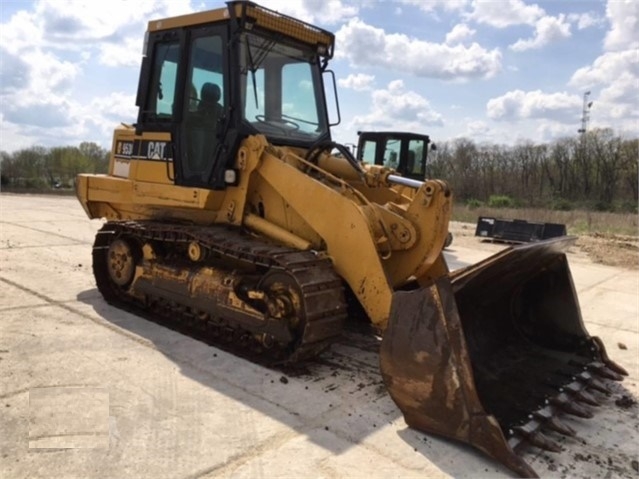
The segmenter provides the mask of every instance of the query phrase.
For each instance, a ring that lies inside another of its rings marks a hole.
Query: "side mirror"
[[[341,122],[341,116],[339,106],[335,75],[332,70],[325,70],[323,73],[323,80],[325,92],[326,106],[329,122],[329,126],[332,127],[339,125]],[[331,80],[326,81],[328,76]],[[328,87],[332,84],[332,88]],[[337,121],[334,121],[335,117]]]

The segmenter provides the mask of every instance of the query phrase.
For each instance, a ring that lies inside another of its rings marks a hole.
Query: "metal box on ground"
[[[479,217],[476,229],[475,236],[500,241],[516,243],[522,243],[533,242],[556,237],[567,235],[565,224],[547,223],[537,223],[516,219],[512,220],[489,217]]]

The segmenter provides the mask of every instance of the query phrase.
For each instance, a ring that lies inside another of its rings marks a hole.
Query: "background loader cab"
[[[435,145],[431,143],[429,136],[420,134],[404,132],[358,132],[357,159],[361,162],[383,166],[394,169],[403,176],[413,179],[423,181],[426,176],[426,168],[429,146],[432,151],[436,150]]]
[[[429,147],[431,151],[436,151],[436,145],[430,141],[429,136],[420,134],[405,132],[360,132],[357,133],[359,138],[356,150],[356,159],[361,162],[392,168],[404,177],[420,181],[426,180],[426,171]],[[447,248],[452,244],[453,238],[452,232],[448,232],[444,246]]]

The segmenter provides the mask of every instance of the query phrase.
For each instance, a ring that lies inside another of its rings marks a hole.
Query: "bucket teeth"
[[[568,425],[557,418],[553,417],[545,423],[545,427],[566,436],[574,437],[577,432]]]
[[[592,406],[597,407],[601,406],[601,403],[591,394],[584,390],[580,390],[574,394],[575,399],[581,402]]]
[[[564,390],[573,395],[574,398],[578,401],[597,407],[601,405],[599,401],[596,400],[596,398],[584,390],[585,385],[577,381],[575,381],[565,386],[564,385]]]
[[[593,413],[589,409],[577,402],[572,401],[572,400],[566,393],[561,393],[554,397],[550,399],[550,402],[560,408],[565,412],[572,415],[584,418],[593,418]]]
[[[562,450],[560,445],[543,434],[539,429],[534,427],[530,428],[528,423],[526,425],[514,428],[515,432],[524,437],[527,442],[541,449],[552,452],[561,452]]]
[[[555,415],[554,411],[549,405],[539,410],[534,413],[534,417],[542,421],[544,427],[551,430],[567,436],[575,436],[576,432],[569,426],[558,419]]]
[[[604,394],[608,396],[612,393],[611,389],[606,386],[603,382],[596,378],[588,371],[583,371],[574,378],[584,384],[587,389],[599,392]]]
[[[594,362],[588,365],[588,369],[592,371],[596,374],[606,379],[617,381],[623,381],[623,376],[606,366],[604,363]]]
[[[588,388],[602,393],[608,396],[612,394],[612,390],[605,385],[604,383],[593,377],[588,383]]]

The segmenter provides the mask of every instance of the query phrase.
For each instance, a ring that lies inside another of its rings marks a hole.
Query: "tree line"
[[[3,188],[9,187],[42,190],[54,188],[73,188],[75,176],[80,173],[107,173],[109,161],[109,151],[92,142],[83,142],[78,146],[67,146],[47,148],[42,146],[34,146],[9,153],[0,151],[0,180]]]
[[[471,206],[486,204],[490,206],[538,207],[556,209],[567,209],[580,208],[604,211],[637,211],[638,200],[639,156],[639,139],[626,139],[615,135],[611,129],[594,129],[577,137],[561,139],[548,144],[521,143],[510,147],[495,145],[479,145],[465,138],[437,145],[437,150],[429,153],[427,176],[447,180],[453,189],[457,202],[463,202]]]
[[[457,201],[470,205],[517,206],[569,209],[576,207],[599,210],[636,211],[638,202],[639,154],[639,139],[626,139],[616,135],[609,129],[594,129],[577,137],[565,138],[546,144],[526,142],[511,146],[480,144],[466,138],[437,144],[437,150],[429,152],[427,177],[445,179],[452,187]],[[0,152],[2,186],[40,189],[62,187],[73,187],[77,173],[107,173],[110,152],[93,142],[83,142],[78,147],[70,146],[48,148],[36,146],[11,153]]]

